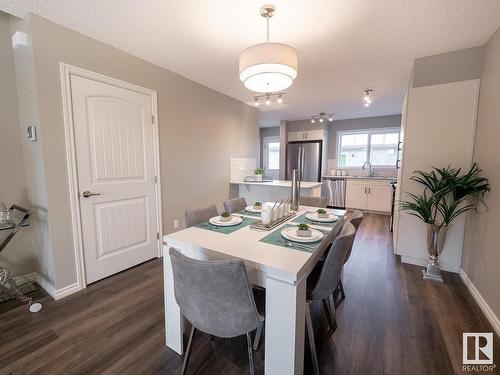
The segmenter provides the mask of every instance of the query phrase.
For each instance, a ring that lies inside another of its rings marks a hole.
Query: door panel
[[[390,212],[391,208],[391,188],[389,184],[385,185],[372,185],[368,186],[367,210],[386,212]]]
[[[346,207],[350,208],[361,209],[366,209],[367,201],[366,186],[362,184],[350,183],[348,181],[346,191]]]
[[[76,76],[71,76],[71,88],[78,178],[84,254],[87,283],[91,283],[157,256],[157,214],[155,184],[154,151],[154,138],[152,120],[152,97],[144,94]],[[99,194],[85,198],[82,194],[84,191]]]

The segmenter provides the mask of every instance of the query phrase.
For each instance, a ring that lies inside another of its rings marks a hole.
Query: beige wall
[[[27,205],[21,137],[21,132],[19,126],[16,81],[10,29],[10,16],[0,11],[0,199],[8,207],[13,204],[23,206]],[[0,255],[0,265],[9,269],[15,274],[22,274],[30,272],[33,267],[34,258],[30,241],[30,229],[19,232]],[[8,232],[2,232],[0,236],[0,242],[5,238]]]
[[[229,195],[229,157],[257,157],[259,152],[258,110],[152,64],[39,17],[30,15],[41,133],[43,137],[43,150],[47,190],[48,214],[54,258],[55,287],[59,289],[72,284],[76,281],[65,155],[64,131],[59,70],[59,62],[63,62],[152,89],[157,90],[158,94],[164,232],[173,231],[173,219],[179,219],[184,223],[184,209],[214,202],[221,208],[221,203]]]
[[[481,207],[478,213],[470,214],[467,219],[464,248],[462,262],[462,268],[496,315],[500,318],[500,294],[498,290],[500,283],[500,231],[498,230],[500,221],[500,150],[498,146],[500,142],[500,107],[497,100],[500,95],[500,28],[491,38],[485,47],[485,57],[481,82],[475,142],[473,160],[477,162],[483,171],[483,175],[489,178],[492,189],[485,199],[488,209]]]

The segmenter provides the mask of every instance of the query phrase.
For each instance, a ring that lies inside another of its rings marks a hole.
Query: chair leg
[[[257,350],[259,345],[260,339],[262,335],[262,331],[264,322],[260,322],[257,328],[254,340],[253,349],[256,350]]]
[[[193,325],[190,333],[188,342],[186,350],[184,356],[183,367],[182,365],[181,375],[184,375],[187,369],[188,365],[189,358],[190,354],[190,351],[193,339],[195,334],[195,330],[196,330],[194,326]]]
[[[312,359],[314,372],[315,375],[319,375],[319,367],[317,357],[314,337],[314,333],[311,316],[310,305],[309,303],[306,307],[306,327],[309,344]]]
[[[253,353],[251,334],[250,332],[246,334],[247,336],[248,354],[249,359],[249,363],[250,375],[254,375]]]
[[[334,304],[329,303],[329,299],[323,299],[322,301],[325,313],[327,317],[328,324],[330,328],[330,333],[333,333],[336,329],[337,328],[336,321],[334,317],[331,316],[335,314],[334,311],[335,309]],[[333,305],[333,307],[330,306]]]
[[[342,300],[344,300],[346,298],[345,293],[343,286],[343,283],[341,278],[338,285],[338,286],[340,290]]]

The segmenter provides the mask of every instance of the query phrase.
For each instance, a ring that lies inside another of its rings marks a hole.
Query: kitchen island
[[[281,201],[281,199],[285,199],[291,197],[291,188],[292,182],[283,180],[275,180],[268,182],[231,182],[232,185],[238,185],[238,196],[245,198],[248,204],[251,204],[257,201],[263,202],[270,201]],[[321,190],[322,182],[301,182],[300,187],[300,192],[301,196],[313,196],[317,197],[321,196]]]

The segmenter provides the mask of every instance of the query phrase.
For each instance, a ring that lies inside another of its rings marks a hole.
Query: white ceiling
[[[283,103],[261,111],[261,126],[277,124],[281,120],[294,120],[306,118],[321,111],[337,113],[337,119],[393,114],[400,113],[404,91],[409,78],[412,61],[416,58],[484,44],[500,24],[500,1],[496,0],[313,0],[268,0],[278,8],[275,17],[271,19],[271,40],[289,44],[297,49],[299,56],[298,76]],[[265,20],[259,16],[259,8],[267,1],[231,0],[91,0],[83,1],[61,0],[0,0],[0,9],[20,17],[32,12],[149,61],[241,101],[253,103],[252,94],[238,80],[238,59],[240,52],[250,45],[263,42],[265,37]],[[362,107],[361,90],[367,87],[375,89],[374,103],[368,108]]]

